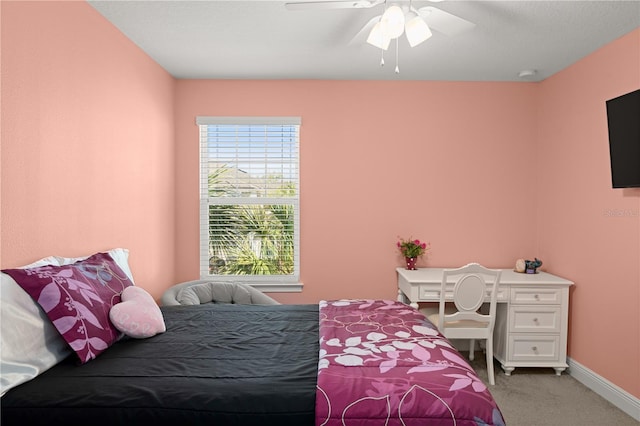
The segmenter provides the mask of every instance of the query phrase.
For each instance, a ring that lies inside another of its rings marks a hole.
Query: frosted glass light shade
[[[372,29],[367,39],[367,43],[384,50],[388,49],[391,39],[387,36],[383,30],[383,26],[381,22],[377,22]]]
[[[405,19],[404,14],[401,8],[396,5],[391,5],[383,14],[380,22],[384,33],[390,38],[393,39],[398,38],[404,31]]]
[[[425,21],[419,16],[413,12],[410,12],[407,17],[408,18],[405,27],[406,36],[409,43],[411,47],[415,47],[426,40],[432,36],[432,33]]]

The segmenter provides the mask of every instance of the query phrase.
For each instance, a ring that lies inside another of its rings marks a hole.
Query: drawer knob
[[[538,322],[538,318],[536,317],[537,318],[533,318],[533,322],[537,324]]]
[[[537,352],[538,349],[537,346],[533,346],[532,349],[532,351]]]
[[[535,294],[534,297],[536,300],[539,300],[540,298],[538,294]]]

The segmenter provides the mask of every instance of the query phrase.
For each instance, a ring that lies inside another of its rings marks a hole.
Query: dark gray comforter
[[[207,304],[192,306],[171,306],[162,308],[167,328],[165,333],[144,340],[122,339],[94,360],[80,367],[72,356],[36,378],[9,391],[0,402],[1,422],[3,426],[20,425],[171,425],[313,425],[318,359],[318,307],[314,305],[240,305]]]

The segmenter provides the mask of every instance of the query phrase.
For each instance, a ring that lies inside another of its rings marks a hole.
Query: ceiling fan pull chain
[[[382,68],[385,64],[384,59],[384,50],[381,49],[381,58],[380,65]]]
[[[399,46],[398,42],[398,38],[396,38],[396,62],[395,73],[398,74],[399,74],[399,70],[398,55]]]

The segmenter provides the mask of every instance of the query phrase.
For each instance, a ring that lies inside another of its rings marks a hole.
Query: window
[[[242,281],[269,291],[290,290],[299,282],[299,137],[300,117],[197,117],[200,134],[200,240],[200,261],[201,279],[217,278],[227,281]]]

